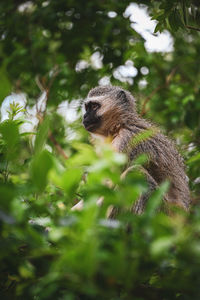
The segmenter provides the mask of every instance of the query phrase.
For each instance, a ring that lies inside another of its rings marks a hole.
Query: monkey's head
[[[130,113],[135,113],[135,101],[133,96],[127,91],[119,87],[113,86],[100,86],[90,90],[84,103],[85,109],[85,113],[83,117],[83,123],[85,128],[90,132],[99,134],[104,136],[115,135],[119,129],[123,127],[126,121],[126,116],[130,115]]]

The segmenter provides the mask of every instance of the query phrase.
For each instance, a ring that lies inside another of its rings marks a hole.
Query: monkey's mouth
[[[84,122],[83,123],[83,124],[86,130],[89,131],[93,131],[97,128],[96,124],[90,124],[92,123],[88,124]]]
[[[94,132],[95,131],[100,127],[100,122],[101,124],[100,118],[97,122],[97,120],[93,123],[85,121],[83,121],[83,124],[86,130],[90,132]]]

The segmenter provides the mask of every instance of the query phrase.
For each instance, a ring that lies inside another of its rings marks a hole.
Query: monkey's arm
[[[144,174],[147,180],[148,186],[148,191],[145,193],[141,194],[139,198],[133,205],[131,210],[135,213],[138,214],[142,214],[145,208],[147,202],[153,191],[158,187],[158,183],[155,180],[144,167],[140,166],[132,166],[128,168],[122,173],[121,177],[122,181],[130,171],[131,172],[132,170],[136,169],[143,174]]]

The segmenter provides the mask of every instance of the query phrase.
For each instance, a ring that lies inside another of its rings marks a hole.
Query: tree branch
[[[54,145],[58,153],[62,156],[63,156],[64,159],[68,159],[68,157],[60,145],[56,140],[53,135],[51,131],[50,131],[48,136],[50,140]]]
[[[50,89],[56,76],[58,75],[59,71],[56,66],[55,70],[54,74],[53,74],[51,79],[48,85],[49,86],[44,87],[44,86],[40,81],[38,76],[36,76],[35,81],[36,79],[36,84],[37,84],[41,92],[46,93],[45,97],[47,102]],[[50,140],[54,145],[57,151],[64,159],[68,159],[68,157],[60,145],[56,140],[51,131],[49,131],[48,137]],[[39,119],[39,123],[43,123],[42,122],[44,118],[45,112],[44,110],[43,115],[37,108],[37,116]],[[37,107],[37,102],[36,104],[36,109]],[[46,111],[46,108],[45,109]]]
[[[186,25],[186,28],[193,30],[200,31],[200,28],[195,27],[188,25]]]

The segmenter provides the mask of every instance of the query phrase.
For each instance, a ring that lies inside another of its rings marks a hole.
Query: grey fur
[[[157,187],[162,182],[167,179],[170,181],[170,189],[165,197],[165,201],[182,207],[186,210],[188,210],[190,205],[190,194],[187,181],[187,177],[185,173],[183,160],[172,141],[162,134],[158,128],[157,128],[148,121],[140,117],[136,111],[135,100],[133,96],[127,91],[119,87],[111,86],[100,86],[91,90],[88,95],[87,101],[94,99],[100,103],[102,107],[99,112],[103,121],[100,128],[95,131],[104,136],[110,136],[112,139],[112,144],[117,151],[127,153],[131,162],[133,160],[139,155],[143,153],[147,154],[149,158],[149,162],[144,170],[149,186],[149,191],[146,195],[142,195],[136,204],[134,210],[137,213],[141,213],[144,209],[147,199],[149,196],[151,191]],[[152,136],[138,143],[132,145],[132,140],[145,130],[148,131],[149,129],[153,132]]]

